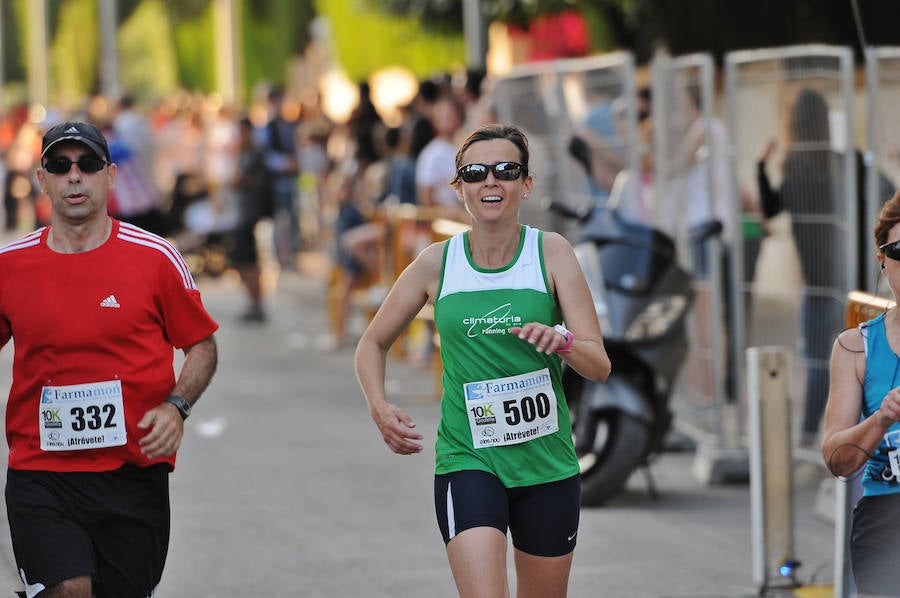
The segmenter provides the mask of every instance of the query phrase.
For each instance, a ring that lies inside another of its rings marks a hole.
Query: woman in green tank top
[[[460,596],[497,596],[509,594],[506,566],[507,530],[513,538],[518,596],[566,596],[578,521],[578,468],[571,437],[571,424],[561,383],[561,359],[587,379],[604,381],[611,369],[591,295],[570,243],[560,234],[535,230],[519,223],[519,207],[532,190],[527,139],[518,128],[507,125],[488,125],[471,133],[456,155],[456,177],[450,182],[471,218],[472,230],[427,247],[401,274],[356,347],[356,372],[371,414],[389,448],[400,455],[421,453],[424,436],[402,409],[388,401],[384,386],[387,351],[424,306],[432,304],[442,347],[444,390],[436,442],[435,497],[438,520]]]

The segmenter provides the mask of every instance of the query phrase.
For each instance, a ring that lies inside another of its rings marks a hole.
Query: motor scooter
[[[563,367],[563,385],[573,423],[574,440],[582,478],[582,505],[599,506],[622,491],[632,472],[643,465],[651,492],[656,492],[649,470],[650,459],[664,449],[664,440],[673,423],[670,402],[688,352],[686,319],[694,298],[691,275],[679,265],[674,241],[667,235],[643,223],[629,220],[614,208],[599,208],[585,214],[559,202],[550,202],[549,209],[560,216],[579,219],[583,226],[573,247],[591,291],[612,368],[610,376],[602,383],[586,380],[570,367]]]

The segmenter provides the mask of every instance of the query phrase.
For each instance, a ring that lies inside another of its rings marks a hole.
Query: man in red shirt
[[[117,178],[105,138],[95,126],[81,122],[65,122],[48,130],[43,139],[38,181],[53,205],[50,224],[0,249],[0,345],[14,339],[13,381],[7,406],[6,432],[9,449],[6,498],[13,547],[26,598],[84,597],[145,598],[152,595],[162,575],[168,547],[170,523],[168,481],[183,434],[183,421],[211,379],[218,361],[214,333],[218,326],[203,307],[198,289],[179,253],[161,237],[107,216],[107,195]],[[175,347],[186,354],[177,379],[172,365]]]

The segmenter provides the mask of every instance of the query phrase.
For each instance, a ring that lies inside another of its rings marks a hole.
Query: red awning
[[[590,54],[591,50],[589,29],[585,20],[578,11],[571,10],[542,16],[532,21],[527,30],[511,25],[509,27],[510,36],[517,41],[527,41],[528,48],[527,61],[535,61],[586,56]]]

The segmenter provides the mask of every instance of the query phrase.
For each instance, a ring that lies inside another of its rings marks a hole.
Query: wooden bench
[[[340,265],[335,263],[331,267],[329,271],[326,292],[326,307],[332,332],[336,337],[341,326],[341,318],[349,318],[350,314],[341,314],[341,306],[348,283],[346,272]],[[377,277],[367,276],[350,294],[350,309],[360,309],[367,320],[371,320],[377,310],[378,305],[372,305],[369,296],[370,290],[374,288],[378,281]]]
[[[443,371],[440,350],[440,338],[434,326],[434,309],[432,305],[426,305],[415,318],[422,322],[428,323],[429,328],[432,332],[431,336],[432,348],[430,360],[430,366],[434,383],[434,396],[439,399],[442,394],[442,377]],[[443,218],[436,218],[431,223],[431,242],[438,242],[446,240],[453,236],[470,228],[467,224]]]
[[[468,229],[470,225],[443,217],[444,211],[439,207],[422,207],[408,204],[391,207],[378,215],[378,220],[385,225],[384,247],[380,250],[384,263],[379,273],[370,277],[351,296],[351,305],[356,309],[361,309],[366,319],[372,319],[380,304],[373,303],[370,293],[376,286],[388,289],[415,258],[419,252],[432,243],[442,241]],[[338,303],[345,284],[345,275],[338,264],[334,264],[331,269],[326,292],[329,316],[333,329],[338,326],[339,310]],[[435,378],[436,396],[440,396],[442,371],[439,348],[440,344],[436,332],[431,335],[432,350],[429,365]],[[406,347],[410,331],[406,331],[391,348],[391,356],[400,359],[410,358]],[[427,324],[427,329],[433,331],[433,308],[427,305],[416,318],[416,325]]]

